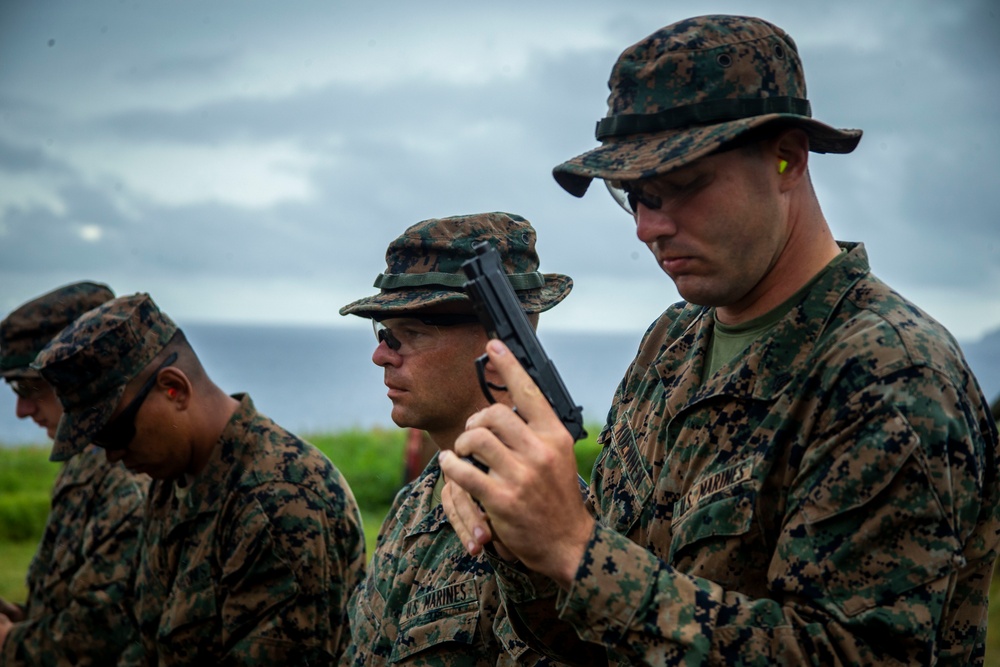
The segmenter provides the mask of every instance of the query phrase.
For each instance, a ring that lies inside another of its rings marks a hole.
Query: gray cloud
[[[141,3],[69,3],[58,12],[37,3],[3,3],[0,46],[0,109],[0,178],[34,187],[0,209],[0,275],[19,275],[0,286],[0,306],[12,307],[68,274],[108,275],[132,286],[182,275],[201,285],[234,280],[262,286],[280,281],[347,294],[368,293],[387,244],[404,227],[423,218],[495,209],[519,212],[537,224],[544,268],[576,276],[579,300],[619,283],[658,295],[652,313],[677,296],[631,233],[631,224],[597,185],[582,201],[565,195],[549,176],[553,165],[593,146],[593,123],[604,114],[608,71],[620,50],[660,25],[702,9],[693,3],[664,8],[661,3],[544,5],[528,3],[446,12],[434,6],[392,5],[392,11],[317,2],[290,13],[263,2],[238,16],[213,6],[170,11]],[[812,170],[828,217],[839,237],[867,241],[876,271],[917,301],[923,289],[973,297],[1000,273],[995,227],[998,136],[993,118],[1000,90],[996,11],[986,2],[913,3],[908,10],[848,1],[835,6],[763,4],[761,11],[795,36],[805,62],[816,116],[834,125],[864,128],[866,136],[854,156],[816,156]],[[217,172],[220,180],[233,179],[225,193],[163,195],[136,175],[136,169],[183,181],[198,171],[207,153],[280,146],[263,177]],[[493,48],[496,60],[473,74],[447,75],[454,62],[398,80],[377,74],[442,43],[423,40],[427,34],[469,38]],[[233,202],[286,176],[306,192],[282,191],[262,202]],[[548,33],[552,39],[515,41],[509,26]],[[266,68],[287,50],[296,52],[283,77]],[[229,316],[266,320],[267,313],[235,303]],[[999,304],[986,315],[991,326],[1000,325]],[[347,76],[372,65],[369,79]],[[169,150],[170,168],[153,161]],[[586,307],[597,310],[618,305],[595,301]],[[335,50],[346,41],[358,46],[351,52]]]

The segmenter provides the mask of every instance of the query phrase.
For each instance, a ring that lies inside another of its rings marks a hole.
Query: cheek
[[[62,415],[63,411],[62,406],[55,394],[52,394],[39,401],[42,410],[49,419],[57,421]]]

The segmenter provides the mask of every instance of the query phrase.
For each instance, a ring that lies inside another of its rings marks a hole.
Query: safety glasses
[[[113,419],[92,436],[91,441],[108,451],[115,451],[125,449],[135,436],[135,418],[144,401],[155,385],[160,371],[166,368],[175,362],[178,356],[176,352],[170,355],[157,369],[144,384],[140,390],[125,408]]]

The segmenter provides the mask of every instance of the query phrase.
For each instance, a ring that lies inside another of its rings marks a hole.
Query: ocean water
[[[385,394],[381,369],[370,362],[375,340],[369,327],[315,327],[184,324],[184,330],[213,380],[228,393],[249,392],[259,410],[293,432],[304,434],[352,428],[395,427],[389,417],[391,405]],[[543,323],[539,337],[575,401],[584,407],[585,424],[603,424],[615,389],[636,350],[642,332],[622,334],[545,331]],[[979,380],[988,399],[993,400],[1000,392],[1000,331],[975,343],[963,345],[969,363]],[[10,390],[0,386],[0,446],[48,442],[44,433],[32,421],[15,419],[15,396]]]
[[[292,432],[303,434],[352,428],[395,427],[389,417],[391,405],[382,382],[382,371],[370,361],[375,341],[370,328],[220,325],[216,324],[183,324],[183,328],[212,380],[228,393],[248,392],[259,410]],[[586,424],[603,423],[616,386],[635,353],[642,332],[623,334],[542,332],[538,336],[575,401],[583,407]],[[48,442],[43,431],[30,420],[16,420],[14,393],[0,387],[0,443],[7,445]]]

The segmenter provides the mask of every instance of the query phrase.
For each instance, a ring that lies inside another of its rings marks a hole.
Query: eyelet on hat
[[[716,58],[717,62],[721,67],[725,68],[729,68],[733,64],[733,60],[731,56],[727,53],[721,53]]]
[[[775,44],[773,47],[773,51],[774,55],[777,59],[782,60],[785,58],[785,51],[781,44]]]

